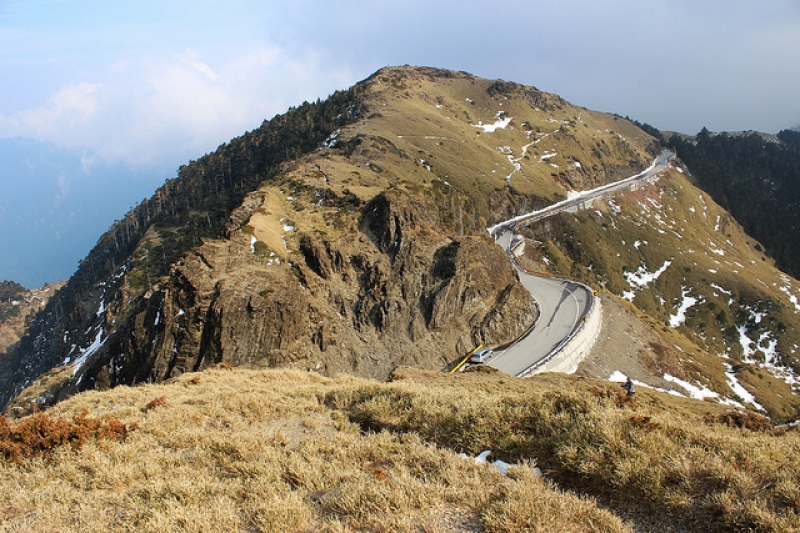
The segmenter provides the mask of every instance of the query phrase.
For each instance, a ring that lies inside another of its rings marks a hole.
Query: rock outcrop
[[[572,106],[559,97],[511,83],[485,80],[464,73],[409,67],[384,69],[348,91],[334,94],[328,101],[296,107],[187,166],[104,235],[54,303],[42,312],[13,360],[0,370],[0,405],[41,374],[49,377],[27,389],[15,404],[50,403],[79,390],[162,380],[219,363],[255,366],[290,366],[329,373],[346,372],[385,379],[399,364],[440,370],[481,343],[498,346],[524,333],[535,319],[536,308],[503,251],[485,235],[486,226],[564,197],[571,189],[604,183],[623,170],[640,168],[649,162],[646,134],[627,121]]]

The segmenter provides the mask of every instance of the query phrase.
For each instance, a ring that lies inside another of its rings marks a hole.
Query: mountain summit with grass
[[[113,224],[73,274],[0,355],[0,400],[8,417],[0,418],[0,519],[18,529],[180,531],[791,531],[800,527],[796,421],[799,417],[800,282],[778,268],[794,257],[748,233],[754,223],[722,200],[756,187],[726,183],[718,173],[704,177],[716,140],[671,141],[680,158],[652,179],[516,229],[514,264],[486,228],[645,171],[666,147],[661,133],[615,115],[588,110],[532,87],[437,68],[387,67],[349,89],[290,109],[179,169],[177,175]],[[449,374],[479,346],[499,351],[526,334],[540,318],[541,306],[520,280],[524,272],[582,282],[603,308],[590,342],[583,346],[575,373],[516,378],[482,365]],[[23,288],[8,284],[3,312],[13,314]],[[633,398],[622,393],[626,378],[636,385]]]
[[[501,347],[523,335],[538,318],[538,306],[504,252],[486,232],[492,225],[643,171],[663,149],[661,135],[624,118],[581,108],[533,87],[433,68],[389,67],[323,101],[299,105],[177,170],[178,174],[114,224],[27,329],[27,334],[0,358],[0,400],[19,414],[50,405],[77,392],[168,380],[218,364],[256,368],[288,367],[332,375],[341,372],[382,381],[401,365],[437,371],[453,366],[478,346]],[[519,263],[530,271],[581,281],[595,290],[604,307],[602,330],[577,372],[601,380],[624,374],[649,387],[763,413],[777,422],[797,420],[800,403],[795,395],[800,287],[714,198],[699,188],[690,163],[679,161],[654,182],[520,228]]]

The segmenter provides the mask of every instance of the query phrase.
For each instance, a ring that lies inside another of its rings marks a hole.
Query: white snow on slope
[[[678,309],[675,314],[670,316],[670,327],[675,328],[685,323],[686,315],[687,310],[698,302],[697,298],[689,296],[690,289],[681,288],[682,294],[682,301]]]
[[[73,362],[73,376],[77,373],[90,356],[103,346],[104,342],[103,337],[103,331],[101,327],[94,340],[90,346],[81,350],[79,357]]]
[[[672,260],[667,260],[661,268],[652,273],[648,272],[645,266],[641,265],[637,271],[623,273],[626,280],[631,287],[643,288],[660,277],[672,263]]]
[[[794,306],[796,311],[800,313],[800,302],[798,302],[798,297],[790,292],[788,284],[779,288],[782,292],[786,293],[789,298],[790,302]]]
[[[726,253],[722,250],[718,248],[716,248],[716,244],[712,242],[710,242],[708,246],[708,250],[715,254],[722,256]]]
[[[646,287],[650,283],[656,280],[670,266],[672,261],[668,259],[660,269],[652,273],[648,272],[644,265],[641,265],[636,272],[628,272],[624,273],[624,276],[629,285],[633,289],[642,289]],[[624,299],[632,302],[635,297],[635,293],[634,290],[625,291],[620,295]]]
[[[483,131],[488,133],[492,133],[499,129],[505,129],[509,125],[513,118],[507,116],[501,119],[498,113],[498,119],[495,123],[491,124],[484,124],[479,121],[478,125],[473,125],[473,127],[483,129]]]
[[[700,387],[692,384],[668,374],[666,374],[662,377],[667,381],[675,384],[682,388],[688,393],[688,397],[699,400],[703,400],[707,398],[717,399],[719,403],[739,408],[745,408],[741,403],[719,395],[715,392],[705,387]],[[739,384],[729,365],[726,373],[729,385],[736,395],[757,408],[757,409],[764,410],[762,406],[756,402],[753,396]],[[642,387],[680,397],[687,397],[687,394],[682,394],[674,390],[661,388],[652,386],[646,383],[633,380],[636,387]],[[617,370],[612,373],[608,380],[612,382],[620,383],[626,381],[627,378],[625,374]]]
[[[738,381],[731,365],[726,363],[726,370],[725,374],[728,382],[729,387],[733,390],[734,394],[740,398],[745,402],[750,404],[762,411],[767,411],[764,407],[756,401],[754,396],[741,385]]]
[[[624,382],[627,380],[627,376],[621,372],[617,370],[615,370],[608,379],[608,381],[617,382]]]
[[[736,326],[736,328],[739,334],[739,342],[741,345],[743,350],[744,360],[748,362],[751,362],[755,353],[755,349],[753,347],[754,342],[746,335],[746,327],[743,323],[742,325]]]
[[[716,398],[720,396],[716,392],[712,391],[706,387],[699,387],[697,386],[675,377],[668,374],[664,374],[663,379],[669,382],[675,383],[686,390],[691,398],[702,400],[706,398]]]
[[[732,294],[731,292],[714,283],[710,283],[709,285],[716,290],[729,296],[733,295]]]

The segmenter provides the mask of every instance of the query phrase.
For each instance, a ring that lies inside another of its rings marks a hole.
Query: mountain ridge
[[[50,342],[52,347],[38,350],[39,356],[26,355],[25,368],[17,363],[17,378],[7,377],[7,382],[25,383],[63,361],[76,360],[93,347],[99,336],[106,338],[105,329],[109,323],[108,309],[126,313],[131,298],[138,298],[144,315],[154,322],[159,310],[147,311],[144,296],[149,293],[146,287],[152,285],[184,251],[206,239],[215,239],[228,219],[229,215],[263,178],[246,146],[254,146],[276,161],[290,161],[302,152],[313,155],[319,147],[324,147],[326,139],[337,148],[327,148],[343,155],[347,161],[333,159],[303,176],[303,180],[321,174],[313,187],[323,191],[324,201],[337,206],[336,220],[323,222],[331,228],[343,223],[342,213],[361,206],[387,185],[401,205],[410,194],[415,195],[422,191],[412,182],[407,185],[400,180],[393,185],[381,179],[381,174],[407,175],[406,164],[414,162],[411,176],[418,181],[422,177],[437,176],[424,187],[430,196],[423,203],[421,213],[397,216],[389,210],[384,213],[396,224],[404,217],[410,225],[419,219],[425,227],[420,227],[421,237],[434,234],[434,228],[444,226],[447,232],[482,234],[490,212],[518,208],[548,201],[531,199],[526,193],[533,190],[532,179],[547,186],[545,191],[538,191],[552,197],[563,186],[551,183],[553,161],[544,158],[539,176],[527,176],[522,171],[519,186],[504,189],[495,185],[487,186],[486,180],[493,180],[499,165],[506,161],[510,171],[515,170],[508,153],[498,152],[492,139],[488,145],[478,139],[485,129],[479,125],[496,120],[497,110],[473,121],[468,112],[486,115],[491,101],[498,109],[514,94],[527,109],[543,108],[558,111],[567,104],[561,99],[533,89],[502,81],[480,81],[471,75],[426,68],[408,69],[386,68],[348,91],[334,95],[329,101],[303,105],[262,125],[265,131],[246,135],[222,146],[217,152],[181,168],[178,179],[169,181],[150,199],[137,206],[103,236],[58,298],[43,315],[40,327],[35,324],[17,354],[32,350],[34,339],[41,347]],[[400,121],[405,130],[392,142],[379,132],[370,132],[367,120],[344,142],[335,142],[332,135],[350,120],[358,120],[362,114],[372,113],[373,120],[384,120],[393,128],[392,118],[380,115],[387,112],[385,98],[390,95],[399,106],[411,104],[409,111],[426,113],[423,121],[438,124],[437,129],[476,136],[477,158],[482,158],[491,168],[479,169],[479,174],[461,187],[458,178],[449,177],[449,169],[458,170],[464,155],[441,149],[442,143],[451,142],[448,148],[459,147],[444,137],[428,140],[427,124],[421,131],[419,121]],[[625,172],[614,157],[618,154],[626,159],[625,168],[630,168],[632,157],[635,169],[645,165],[646,155],[642,149],[639,156],[625,143],[615,138],[609,145],[599,144],[585,157],[600,160],[611,157],[612,164],[603,163],[596,168],[595,180],[605,180]],[[422,83],[429,89],[450,83],[465,94],[460,103],[450,102],[452,111],[459,109],[465,117],[453,130],[440,111],[445,94],[410,93],[411,85]],[[282,175],[289,196],[309,191],[309,186],[287,173],[291,166],[272,165],[274,176]],[[392,260],[393,256],[386,239],[394,238],[395,229],[376,227],[369,231],[375,239],[375,245]],[[325,184],[326,165],[331,164],[330,171],[336,171],[344,162],[348,175],[335,187],[317,187]],[[312,257],[316,248],[313,234],[304,238],[301,255]],[[409,153],[420,151],[413,143],[428,143],[433,140],[431,150],[423,157],[411,157]],[[564,183],[583,177],[575,166],[562,175]],[[569,124],[558,123],[555,133],[542,133],[542,137],[566,135]],[[138,369],[125,379],[129,382],[148,378],[139,364]],[[482,201],[475,203],[473,191],[489,193],[491,207]],[[315,134],[297,138],[293,129],[302,124]],[[426,205],[437,198],[447,199],[449,206],[438,205],[433,212]],[[281,240],[273,238],[269,252],[283,254]],[[256,223],[253,237],[262,244],[270,242],[270,238],[261,234]],[[462,339],[458,351],[469,350],[478,339]],[[372,90],[369,111],[363,106],[360,94]],[[477,103],[466,95],[476,84],[481,84],[475,97],[485,101]],[[375,154],[388,154],[382,161],[384,169],[369,160]],[[334,121],[321,129],[323,123],[313,118],[321,113]],[[369,177],[360,175],[361,170],[349,170],[350,160],[369,173]],[[284,141],[282,135],[300,142],[294,150]],[[245,220],[251,212],[246,208],[233,218]],[[166,220],[167,229],[158,231],[158,218]],[[212,211],[195,211],[204,201]],[[108,298],[113,292],[120,295],[115,303]],[[128,254],[135,250],[132,262],[126,263]],[[424,320],[430,322],[433,316],[424,311]],[[125,341],[115,349],[124,353],[125,349]],[[533,125],[521,124],[521,128],[532,131]],[[253,185],[237,185],[236,178]],[[235,160],[242,170],[236,175]],[[63,324],[55,329],[44,324]],[[68,341],[67,330],[76,338]],[[224,197],[218,193],[234,189]],[[437,151],[437,159],[433,162],[432,153]],[[259,207],[255,207],[254,215],[258,217]],[[495,183],[504,183],[500,176]],[[422,309],[431,304],[423,302]],[[168,229],[171,222],[176,229]],[[64,309],[75,309],[66,314]]]
[[[300,106],[181,169],[178,176],[113,227],[84,262],[66,292],[76,311],[66,321],[54,303],[26,342],[54,348],[39,351],[40,365],[17,370],[14,392],[43,372],[50,372],[20,397],[16,406],[53,402],[78,390],[167,379],[220,362],[258,366],[292,366],[329,373],[344,371],[383,379],[399,364],[439,369],[483,342],[500,344],[525,330],[536,314],[500,250],[486,238],[486,226],[566,198],[570,191],[591,188],[640,172],[659,149],[657,140],[628,120],[571,105],[559,97],[513,83],[423,67],[389,67],[328,101]],[[716,279],[710,283],[736,296],[729,314],[721,314],[728,301],[720,290],[683,309],[685,323],[668,329],[673,316],[692,299],[678,271],[690,274],[696,263],[677,264],[653,284],[634,285],[681,252],[675,239],[659,250],[661,237],[680,228],[673,219],[678,211],[695,224],[716,224],[760,262],[756,248],[713,203],[687,205],[689,183],[675,170],[661,183],[597,205],[597,216],[590,209],[533,227],[527,260],[540,270],[581,279],[620,298],[630,291],[636,306],[625,312],[645,312],[656,339],[633,354],[644,362],[653,384],[665,385],[664,375],[706,388],[723,400],[735,397],[731,383],[744,384],[779,420],[797,418],[797,403],[791,386],[763,371],[759,359],[791,369],[798,331],[788,298],[797,287],[776,277],[776,288],[754,290],[762,276]],[[713,263],[714,252],[729,245],[710,241],[711,227],[703,237],[707,270],[739,268]],[[641,212],[650,217],[650,247],[636,246]],[[712,338],[709,318],[727,317]],[[610,231],[625,227],[625,237],[609,239]],[[767,348],[774,341],[782,353],[776,359]],[[771,309],[752,307],[760,301],[775,303]],[[708,287],[709,279],[698,277],[692,284]],[[259,153],[271,161],[267,174]],[[656,228],[659,219],[674,227]],[[690,332],[705,323],[699,336]]]

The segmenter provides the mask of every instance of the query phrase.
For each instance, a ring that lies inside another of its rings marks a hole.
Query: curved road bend
[[[539,304],[540,314],[534,327],[523,337],[504,350],[498,350],[486,364],[511,375],[517,376],[547,356],[577,331],[583,318],[591,309],[593,294],[587,286],[567,280],[531,275],[521,269],[514,263],[519,273],[521,282]],[[637,175],[580,194],[579,196],[527,215],[523,215],[499,224],[488,230],[496,242],[511,254],[510,246],[515,226],[530,220],[539,220],[560,212],[574,205],[624,189],[635,183],[655,176],[666,169],[675,154],[665,150],[657,157],[649,168]]]
[[[576,330],[591,306],[593,295],[587,287],[571,281],[531,275],[521,270],[517,266],[521,283],[532,294],[539,305],[540,315],[535,324],[528,334],[504,350],[497,351],[487,365],[514,376],[519,374],[548,355]],[[500,234],[497,241],[504,249],[508,249],[512,232],[508,230]]]

